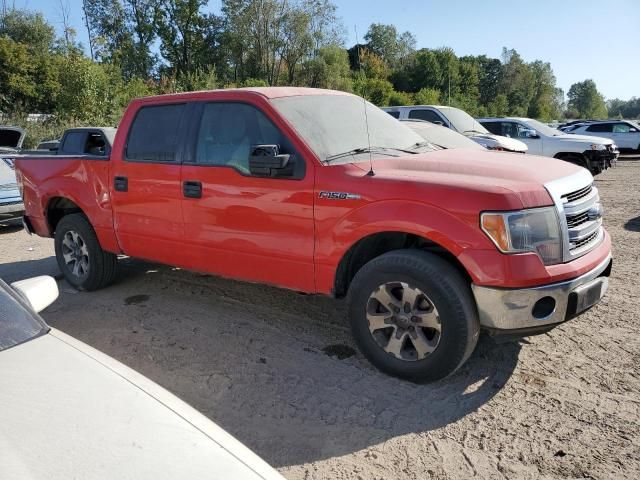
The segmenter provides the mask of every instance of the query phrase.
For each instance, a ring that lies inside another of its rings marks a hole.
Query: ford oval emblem
[[[603,215],[603,208],[601,204],[597,203],[592,206],[591,206],[587,212],[588,219],[593,221],[596,220],[601,219]]]

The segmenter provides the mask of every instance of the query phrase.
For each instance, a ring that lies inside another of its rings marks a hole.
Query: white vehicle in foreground
[[[231,480],[284,480],[279,474],[242,444],[201,414],[153,382],[111,358],[61,332],[47,326],[33,310],[40,311],[57,299],[58,291],[54,278],[44,276],[13,283],[14,291],[0,280],[0,480],[132,479],[141,480]]]
[[[492,133],[519,139],[527,144],[529,154],[552,157],[564,160],[586,168],[595,176],[615,163],[619,154],[616,145],[609,139],[594,136],[572,135],[550,127],[534,119],[517,117],[508,118],[481,118],[477,120]]]
[[[389,114],[400,120],[412,119],[428,121],[451,129],[470,138],[474,141],[490,150],[505,151],[520,153],[526,153],[527,145],[519,140],[491,133],[466,112],[457,108],[445,106],[422,106],[403,106],[382,108]]]
[[[619,120],[617,121],[603,121],[580,124],[566,131],[570,134],[587,135],[595,135],[601,137],[610,139],[617,145],[619,149],[631,152],[640,152],[640,124],[632,121]]]

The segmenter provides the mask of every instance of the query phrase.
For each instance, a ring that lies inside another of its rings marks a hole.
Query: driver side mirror
[[[293,163],[290,154],[279,154],[279,145],[253,145],[251,149],[249,160],[249,170],[252,175],[264,177],[274,177],[291,176],[293,173]]]
[[[40,276],[11,283],[12,288],[29,304],[36,313],[43,310],[54,302],[58,298],[59,292],[57,284],[54,278],[50,276]]]
[[[529,129],[528,130],[524,130],[522,133],[524,138],[535,139],[539,139],[540,137],[535,129]]]

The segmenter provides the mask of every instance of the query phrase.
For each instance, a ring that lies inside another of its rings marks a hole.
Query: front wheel
[[[102,249],[94,230],[86,217],[82,214],[70,214],[62,218],[56,227],[54,240],[56,257],[58,265],[68,283],[80,290],[92,291],[108,285],[114,280],[116,272],[117,256]]]
[[[370,261],[355,276],[349,290],[349,314],[354,340],[362,352],[377,368],[391,375],[418,382],[434,381],[452,374],[468,359],[475,347],[479,334],[479,323],[476,306],[468,283],[454,267],[434,254],[417,250],[400,250],[387,253]]]

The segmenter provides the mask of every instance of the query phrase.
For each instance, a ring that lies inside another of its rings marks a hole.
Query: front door
[[[313,210],[313,165],[297,153],[287,137],[265,111],[251,104],[236,102],[198,103],[191,129],[191,148],[186,149],[182,172],[184,233],[188,245],[186,263],[187,267],[245,280],[270,283],[289,288],[310,292],[315,290],[313,261],[314,235]],[[265,177],[252,175],[249,166],[249,158],[257,145],[277,146],[281,154],[290,154],[291,171],[285,176]]]
[[[180,265],[183,248],[183,223],[181,207],[182,189],[180,178],[180,145],[186,134],[187,103],[155,106],[143,106],[137,112],[130,128],[126,144],[112,155],[111,182],[111,196],[113,204],[114,224],[120,246],[127,255],[174,265]]]

